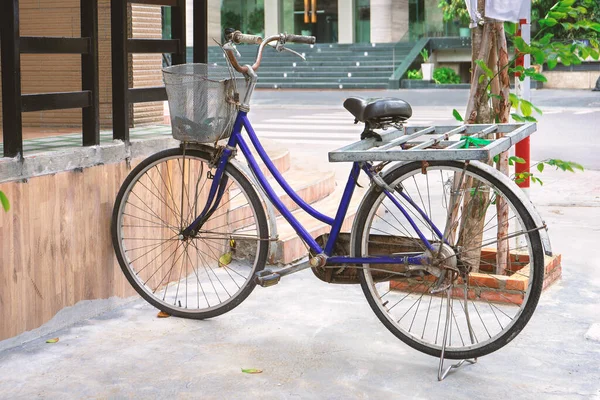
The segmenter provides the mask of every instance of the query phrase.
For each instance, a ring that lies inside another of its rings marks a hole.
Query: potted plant
[[[470,31],[469,27],[470,21],[470,16],[466,6],[465,0],[440,0],[438,6],[443,12],[443,22],[453,21],[459,25],[459,37],[470,37]]]
[[[428,51],[425,48],[421,50],[420,55],[422,56],[423,62],[421,65],[422,75],[422,79],[427,81],[431,81],[433,79],[433,75],[434,63],[430,63],[429,60],[429,55]]]

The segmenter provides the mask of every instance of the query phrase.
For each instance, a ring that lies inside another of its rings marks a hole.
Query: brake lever
[[[236,55],[237,58],[241,57],[241,55],[234,44],[231,42],[227,42],[221,47],[225,50],[235,51]]]
[[[278,41],[276,47],[275,45],[275,50],[279,52],[286,51],[296,55],[305,61],[306,61],[306,57],[301,54],[284,46],[284,44],[281,40],[279,41]]]

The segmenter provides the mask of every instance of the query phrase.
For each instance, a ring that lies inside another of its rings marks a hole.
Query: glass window
[[[370,28],[371,24],[370,9],[370,0],[356,0],[355,5],[355,42],[360,43],[370,43]]]
[[[227,28],[232,28],[237,29],[244,33],[264,36],[264,0],[223,0],[221,10],[221,26],[223,31]]]
[[[319,43],[334,43],[338,42],[338,13],[337,0],[281,0],[281,4],[283,28],[285,32],[303,35],[312,35],[316,36]],[[312,13],[314,9],[317,13]]]

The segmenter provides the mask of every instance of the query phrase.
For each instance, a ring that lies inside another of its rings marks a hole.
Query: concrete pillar
[[[221,0],[208,0],[208,33],[207,38],[208,46],[214,46],[215,44],[213,38],[220,42],[222,37],[221,16]]]
[[[213,38],[220,42],[222,36],[221,19],[221,0],[208,0],[208,29],[207,42],[208,46],[214,46],[216,45]],[[187,47],[193,47],[194,43],[193,30],[193,4],[194,0],[186,0],[186,43]]]
[[[280,0],[264,0],[264,15],[265,37],[282,33],[283,29],[281,25],[280,10]]]
[[[354,37],[355,33],[355,24],[354,11],[355,5],[353,0],[338,0],[338,43],[354,43],[355,39]]]
[[[194,42],[193,33],[193,0],[186,0],[186,47],[193,47],[193,40]]]
[[[408,0],[371,0],[371,42],[376,43],[380,43],[397,42],[407,34],[409,26],[409,9]]]

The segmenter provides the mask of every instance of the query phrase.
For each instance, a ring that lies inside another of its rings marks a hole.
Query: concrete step
[[[341,71],[337,70],[325,72],[326,71],[319,71],[318,68],[313,71],[309,71],[299,72],[294,70],[290,71],[262,71],[259,80],[263,80],[269,78],[275,78],[279,79],[283,78],[312,80],[308,78],[322,78],[326,79],[337,78],[346,78],[350,77],[355,78],[386,78],[390,77],[393,71],[389,70],[371,71],[364,70],[354,71]]]
[[[277,247],[275,263],[284,264],[288,264],[301,258],[307,255],[308,251],[304,243],[292,227],[282,217],[278,217],[277,223],[279,239],[277,242]],[[322,234],[330,232],[330,226],[312,217],[302,210],[298,210],[293,213],[294,216],[307,231],[315,238]],[[314,208],[323,214],[334,217],[337,211],[343,191],[343,186],[338,186],[333,194],[322,200],[314,204]],[[342,227],[342,232],[349,232],[351,228],[358,206],[364,194],[364,189],[357,187],[351,201],[350,206]]]
[[[311,204],[323,199],[331,194],[335,189],[335,173],[332,171],[322,171],[306,165],[298,160],[294,160],[290,169],[286,172],[282,174],[284,178],[294,190],[306,203]],[[251,209],[245,198],[238,194],[239,190],[232,190],[230,194],[231,201],[230,202],[229,221],[233,221],[233,229],[239,229],[244,227],[250,225]],[[290,211],[294,211],[300,208],[283,189],[278,184],[275,179],[271,177],[268,182],[274,190],[278,197]],[[281,214],[275,209],[276,216]]]
[[[279,82],[277,83],[259,83],[256,87],[261,89],[386,89],[388,86],[387,82],[373,83],[355,83],[351,84],[329,83],[322,83],[300,82],[295,83],[287,82]]]
[[[274,142],[266,140],[261,140],[262,144],[274,165],[280,173],[284,173],[290,169],[291,163],[291,158],[289,150]],[[255,157],[263,174],[268,178],[272,177],[271,173],[255,151],[253,147],[250,145],[251,150]],[[245,163],[243,156],[238,157],[238,159]]]
[[[305,55],[307,61],[302,61],[296,56],[287,52],[277,53],[272,49],[266,49],[261,64],[258,87],[262,88],[335,89],[343,88],[348,89],[383,89],[388,87],[389,83],[388,79],[392,74],[394,70],[406,57],[412,48],[412,43],[367,44],[318,44],[310,46],[302,45],[293,46],[294,50]],[[256,46],[239,45],[238,50],[241,56],[239,61],[243,64],[252,63],[256,55]],[[224,57],[219,48],[211,47],[209,51],[209,61],[218,65],[225,65]]]

